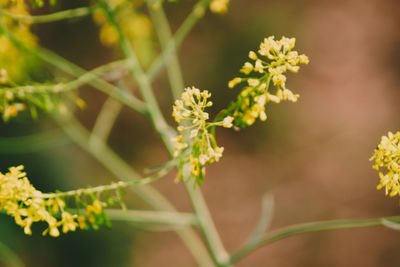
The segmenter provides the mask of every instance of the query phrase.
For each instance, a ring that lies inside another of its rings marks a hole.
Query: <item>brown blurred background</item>
[[[288,77],[287,87],[300,94],[298,103],[271,104],[267,107],[268,121],[238,132],[223,130],[217,133],[218,142],[225,147],[224,157],[220,162],[209,167],[202,189],[227,249],[234,252],[244,242],[256,224],[260,213],[262,196],[268,192],[274,194],[275,208],[271,229],[297,223],[330,219],[357,219],[398,215],[400,208],[398,199],[390,199],[375,189],[378,182],[378,175],[368,160],[381,137],[389,131],[399,131],[400,95],[399,91],[400,53],[400,3],[395,0],[301,1],[231,0],[229,12],[223,16],[207,14],[185,41],[179,53],[186,85],[210,90],[213,94],[213,114],[233,100],[238,89],[227,89],[227,81],[236,76],[249,50],[255,50],[263,39],[269,35],[295,37],[297,50],[310,56],[310,65],[302,66],[299,73]],[[25,236],[9,217],[0,216],[0,240],[14,250],[28,266],[195,266],[192,257],[174,233],[157,233],[138,230],[126,224],[116,223],[111,230],[72,233],[56,239],[40,236],[40,230],[35,231],[32,237]],[[400,266],[400,233],[379,227],[305,234],[279,241],[257,250],[236,266]],[[42,191],[65,190],[81,186],[106,183],[113,179],[93,158],[65,139],[52,147],[35,151],[0,155],[1,172],[11,165],[24,164],[34,185]],[[119,56],[116,52],[101,46],[98,41],[98,31],[91,18],[70,22],[62,22],[33,28],[41,38],[41,43],[87,69],[103,64]],[[134,112],[124,109],[115,126],[109,144],[133,166],[139,170],[167,161],[167,155],[147,120]],[[0,127],[1,136],[18,136],[56,127],[43,115],[41,123],[22,120],[16,120]],[[175,185],[173,175],[154,183],[181,211],[190,211],[190,205],[182,184]],[[83,88],[80,93],[89,106],[78,115],[87,126],[91,127],[105,97],[91,88]],[[179,4],[166,4],[173,29],[178,28],[195,1],[183,1]],[[172,99],[169,95],[165,72],[154,84],[167,119],[172,123],[170,116]],[[133,196],[127,195],[127,205],[132,208],[141,208],[143,204]],[[69,8],[82,5],[79,0],[61,4]]]

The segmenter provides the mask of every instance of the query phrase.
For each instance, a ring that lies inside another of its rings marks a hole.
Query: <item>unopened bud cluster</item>
[[[68,104],[72,101],[72,104],[76,105],[81,108],[85,108],[85,101],[78,96],[75,90],[70,89],[67,84],[43,85],[45,84],[19,85],[9,77],[7,69],[0,69],[0,113],[2,116],[3,121],[8,121],[10,118],[15,117],[22,111],[26,110],[28,108],[32,117],[35,118],[38,116],[38,109],[42,111],[49,112],[58,111],[62,114],[66,112]],[[78,87],[75,85],[74,89]]]
[[[244,127],[253,124],[257,118],[264,121],[268,118],[265,112],[265,105],[269,102],[279,103],[286,100],[293,102],[297,101],[299,95],[294,93],[286,87],[286,78],[285,74],[287,71],[294,72],[298,72],[299,68],[298,64],[308,64],[309,60],[305,54],[299,55],[298,51],[293,51],[295,44],[295,38],[289,38],[283,37],[277,41],[272,36],[267,38],[261,43],[257,54],[253,51],[249,51],[249,57],[254,63],[246,62],[240,71],[247,75],[253,74],[258,76],[245,78],[241,77],[237,77],[231,80],[228,85],[231,89],[241,82],[246,83],[244,88],[238,97],[237,101],[232,108],[235,121],[235,125]],[[273,92],[269,87],[271,80],[275,87]]]
[[[174,156],[179,158],[182,167],[180,171],[183,172],[183,166],[189,163],[190,167],[190,173],[197,178],[199,185],[204,178],[205,169],[204,165],[219,161],[222,156],[223,147],[219,147],[216,142],[214,135],[209,131],[210,127],[221,126],[227,128],[232,128],[233,117],[229,116],[218,122],[207,122],[209,115],[205,110],[205,108],[212,106],[212,102],[208,100],[211,95],[207,90],[200,91],[199,89],[193,87],[191,88],[186,88],[182,94],[180,99],[175,101],[172,115],[179,124],[178,129],[180,133],[177,137],[173,138],[175,151]]]
[[[375,164],[373,166],[379,173],[380,182],[376,189],[385,188],[386,195],[390,195],[392,197],[400,194],[400,132],[393,133],[389,132],[386,136],[382,136],[381,141],[378,146],[375,150],[373,155],[370,160],[375,160]]]

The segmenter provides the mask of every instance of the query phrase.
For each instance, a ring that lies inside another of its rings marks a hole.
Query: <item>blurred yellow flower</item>
[[[379,171],[380,182],[377,187],[377,189],[385,188],[386,195],[390,195],[392,197],[400,194],[400,180],[399,182],[400,174],[400,132],[396,132],[394,135],[392,132],[388,132],[387,136],[382,136],[381,141],[378,145],[374,152],[374,155],[369,159],[375,161],[373,168]]]

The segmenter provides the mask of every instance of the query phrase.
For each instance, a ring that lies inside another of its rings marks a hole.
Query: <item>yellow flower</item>
[[[400,132],[396,132],[394,135],[392,132],[388,132],[387,136],[382,136],[381,141],[376,149],[375,148],[374,155],[369,159],[375,161],[373,168],[379,171],[380,182],[377,187],[377,189],[385,188],[386,195],[390,195],[392,197],[400,194]]]
[[[63,233],[67,233],[69,231],[75,231],[77,226],[78,226],[78,223],[75,222],[75,217],[76,219],[77,215],[71,215],[71,214],[67,212],[63,212],[62,214],[62,218],[61,222],[62,228]]]
[[[8,173],[4,174],[0,173],[0,210],[4,210],[9,215],[13,216],[17,224],[24,228],[24,233],[28,235],[32,235],[31,226],[34,222],[45,221],[48,225],[48,227],[43,233],[44,235],[48,233],[52,236],[55,237],[59,236],[58,226],[63,225],[63,232],[74,231],[76,228],[74,220],[76,218],[67,212],[63,212],[61,221],[58,221],[56,217],[60,209],[63,210],[65,206],[65,202],[61,199],[57,198],[53,199],[45,199],[42,193],[34,188],[30,183],[23,169],[23,165],[16,167],[10,167]]]
[[[255,61],[254,63],[246,62],[239,71],[247,75],[251,73],[260,76],[246,78],[236,77],[228,83],[229,88],[232,88],[244,80],[247,80],[248,86],[243,88],[241,93],[239,94],[236,102],[228,109],[234,117],[236,126],[246,127],[253,124],[257,118],[263,121],[267,119],[265,111],[265,105],[269,102],[279,103],[283,101],[297,102],[299,95],[286,88],[286,78],[285,74],[287,71],[294,72],[298,72],[299,68],[298,64],[309,64],[309,59],[305,54],[300,55],[297,51],[293,50],[295,46],[295,38],[291,38],[283,37],[279,40],[275,40],[274,36],[270,36],[263,41],[259,46],[258,55],[253,51],[249,51],[249,58]],[[275,88],[274,93],[269,87],[271,81]]]
[[[212,106],[212,102],[207,99],[212,95],[206,90],[202,91],[194,87],[188,87],[182,94],[180,99],[176,100],[174,105],[172,114],[176,121],[182,124],[178,126],[178,130],[181,134],[171,140],[174,142],[174,157],[178,157],[183,165],[189,162],[190,166],[190,171],[193,176],[197,177],[199,183],[203,180],[205,170],[204,166],[218,161],[222,156],[223,148],[217,146],[214,135],[210,133],[208,129],[215,126],[221,126],[230,129],[233,125],[233,116],[225,116],[222,121],[212,122],[207,122],[209,115],[205,110],[205,108]],[[179,176],[182,176],[183,171],[182,169]]]

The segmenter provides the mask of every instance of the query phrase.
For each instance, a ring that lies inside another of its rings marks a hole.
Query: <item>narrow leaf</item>
[[[266,194],[263,198],[262,202],[262,206],[261,215],[258,223],[253,232],[246,243],[246,245],[249,244],[253,244],[258,242],[262,237],[267,228],[269,227],[272,220],[272,216],[274,203],[273,196],[270,194]]]

